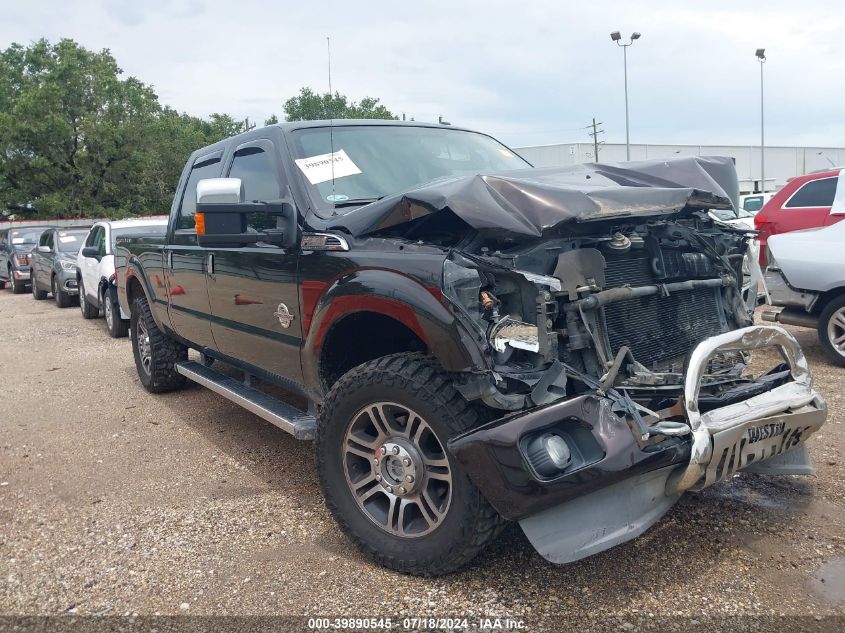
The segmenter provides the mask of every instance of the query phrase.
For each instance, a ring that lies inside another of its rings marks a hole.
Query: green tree
[[[302,87],[298,96],[289,98],[283,105],[284,114],[287,121],[333,119],[387,119],[394,120],[398,118],[383,105],[379,104],[379,98],[365,97],[359,102],[349,101],[347,97],[337,92],[318,94],[309,87]]]
[[[152,88],[133,77],[121,78],[122,72],[108,50],[90,52],[67,38],[54,45],[43,39],[26,48],[15,43],[0,53],[0,207],[31,205],[41,215],[55,217],[167,213],[185,160],[194,150],[243,131],[245,124],[225,114],[212,114],[206,121],[160,105]]]
[[[0,54],[0,91],[4,96],[0,104],[0,201],[9,204],[32,203],[35,208],[59,215],[86,215],[105,207],[120,208],[132,203],[115,197],[123,192],[143,157],[135,151],[145,142],[144,133],[147,123],[159,108],[157,98],[152,89],[133,77],[119,79],[121,71],[107,49],[98,53],[85,50],[70,39],[52,45],[42,39],[26,49],[15,43]]]

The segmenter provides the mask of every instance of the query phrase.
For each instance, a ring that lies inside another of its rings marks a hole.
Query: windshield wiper
[[[384,196],[372,198],[352,199],[348,200],[338,201],[334,203],[334,208],[340,208],[354,206],[361,206],[375,202],[382,199]]]

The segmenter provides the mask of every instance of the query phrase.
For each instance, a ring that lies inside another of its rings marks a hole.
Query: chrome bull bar
[[[807,361],[796,339],[782,328],[775,326],[751,326],[712,337],[701,342],[692,352],[684,388],[684,404],[692,435],[692,442],[690,462],[674,471],[667,481],[666,493],[672,495],[691,489],[701,489],[728,477],[752,463],[770,459],[802,444],[823,425],[828,410],[824,400],[812,387],[812,379]],[[701,385],[710,358],[718,352],[752,350],[776,346],[790,369],[792,381],[740,402],[703,413],[699,411],[698,401]]]

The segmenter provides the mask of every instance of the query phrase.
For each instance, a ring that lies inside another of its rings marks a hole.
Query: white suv
[[[152,234],[157,235],[164,234],[167,227],[167,218],[146,218],[142,219],[98,222],[92,226],[83,246],[77,257],[77,279],[79,291],[79,301],[83,318],[90,319],[97,318],[103,312],[109,334],[115,338],[126,337],[129,325],[128,315],[123,314],[118,303],[114,276],[115,272],[114,255],[115,241],[120,238]]]

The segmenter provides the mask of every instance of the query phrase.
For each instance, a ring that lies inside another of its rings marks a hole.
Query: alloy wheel
[[[139,319],[136,336],[141,364],[146,374],[150,375],[151,373],[152,354],[149,334],[143,319]]]
[[[113,328],[113,323],[114,317],[112,304],[107,295],[103,299],[103,310],[107,326],[111,331]]]
[[[391,535],[406,538],[413,538],[427,535],[440,526],[448,513],[452,491],[452,470],[443,444],[426,421],[414,411],[406,406],[390,402],[377,402],[362,409],[353,417],[345,435],[342,451],[343,467],[347,483],[357,504],[367,517]]]
[[[845,306],[835,311],[830,317],[827,324],[827,335],[833,349],[840,355],[845,357]]]

